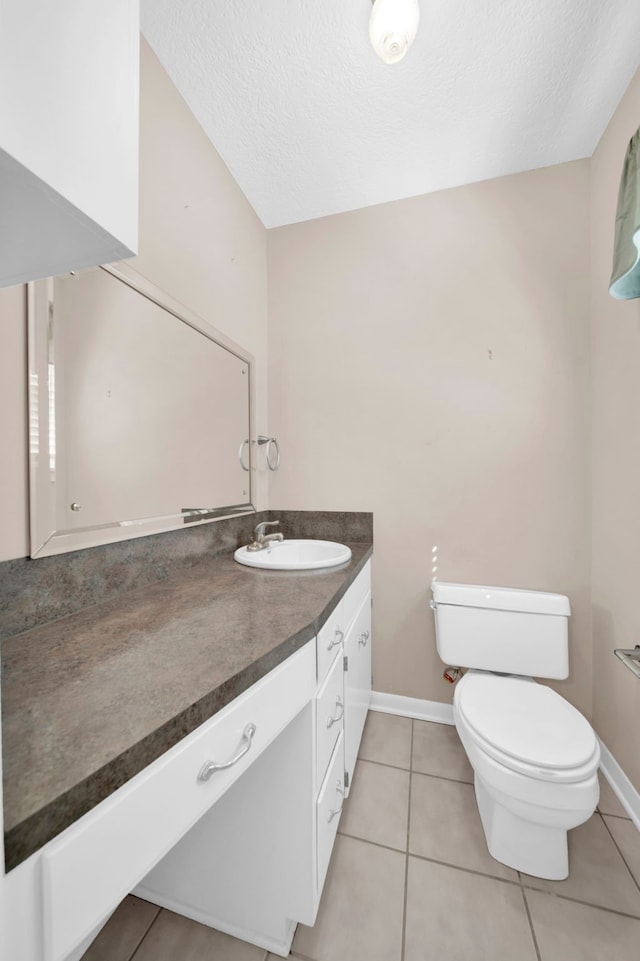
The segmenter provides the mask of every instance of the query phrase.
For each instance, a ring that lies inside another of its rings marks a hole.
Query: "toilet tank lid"
[[[434,581],[431,586],[433,597],[436,604],[440,604],[511,611],[515,612],[534,613],[567,616],[571,613],[569,599],[563,595],[545,592],[490,586],[462,584]]]

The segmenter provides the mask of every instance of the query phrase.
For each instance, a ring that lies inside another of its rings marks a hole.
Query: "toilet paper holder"
[[[636,645],[633,649],[614,649],[614,654],[638,677],[640,677],[640,645]]]

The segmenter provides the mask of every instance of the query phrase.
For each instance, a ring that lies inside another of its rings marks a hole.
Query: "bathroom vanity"
[[[79,958],[100,926],[128,891],[286,956],[298,921],[313,925],[343,804],[349,789],[371,690],[371,643],[370,544],[353,543],[350,564],[320,572],[263,572],[239,567],[229,554],[202,560],[188,572],[10,639],[3,647],[3,713],[6,875],[2,880],[4,957],[30,961],[64,961]]]

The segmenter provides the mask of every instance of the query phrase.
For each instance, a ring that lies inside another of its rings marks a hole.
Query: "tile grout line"
[[[496,881],[514,886],[521,886],[517,880],[501,877],[460,865],[419,854],[411,851],[411,856],[419,860],[423,860],[427,862],[436,864],[476,876]]]
[[[383,761],[379,761],[370,759],[359,755],[357,760],[376,765],[381,766],[388,767],[392,768],[396,770],[402,770],[406,772],[410,771],[410,767],[404,767],[399,765],[393,764]]]
[[[339,835],[362,843],[369,844],[377,848],[395,853],[403,854],[407,853],[406,849],[396,847],[376,841],[343,831],[338,831]]]
[[[409,755],[409,785],[407,815],[407,823],[405,853],[404,887],[403,896],[403,910],[400,961],[404,961],[405,954],[408,889],[409,849],[410,822],[411,816],[411,785],[413,764],[414,722],[412,718],[411,723],[410,750]]]
[[[531,884],[522,884],[523,890],[530,891],[572,903],[599,910],[622,917],[626,917],[638,921],[640,920],[640,914],[633,914],[598,904],[592,901],[587,901],[564,894],[558,893],[554,891],[548,891],[543,888],[538,888]]]
[[[640,890],[640,881],[636,878],[634,873],[631,869],[620,846],[608,826],[606,819],[600,811],[599,814],[608,833],[613,843],[621,857],[636,887]]]
[[[602,810],[598,807],[596,810],[598,814],[604,817],[610,817],[625,821],[629,821],[633,822],[630,816],[611,813]]]
[[[359,756],[358,760],[379,766],[388,767],[397,770],[401,770],[409,773],[418,774],[427,777],[432,777],[439,780],[444,780],[462,784],[469,784],[473,786],[473,781],[456,778],[445,775],[422,771],[413,768],[411,761],[409,767],[405,767],[387,762],[373,760],[368,758]]]
[[[533,941],[534,947],[536,953],[537,961],[542,961],[541,955],[529,906],[524,887],[522,885],[520,888],[525,907],[526,912],[529,923]]]
[[[551,897],[555,897],[565,901],[604,911],[618,916],[627,917],[634,920],[640,920],[640,914],[636,915],[560,893],[536,887],[532,884],[522,881],[503,878],[490,874],[449,862],[444,861],[412,852],[411,856],[417,859],[440,865],[479,877],[518,887]],[[364,842],[374,844],[377,842]],[[354,840],[363,840],[358,838]]]
[[[129,958],[129,961],[133,961],[140,948],[163,911],[163,909],[157,905],[158,909],[152,921],[138,942]],[[152,903],[151,901],[146,903]]]
[[[467,781],[456,778],[449,777],[445,775],[441,775],[414,770],[412,770],[412,773],[424,777],[428,777],[440,780],[444,780],[455,783],[467,785],[473,787],[474,785],[474,781]]]

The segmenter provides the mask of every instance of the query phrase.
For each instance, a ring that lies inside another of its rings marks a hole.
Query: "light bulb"
[[[413,42],[417,33],[420,16],[418,0],[374,0],[369,23],[369,35],[373,48],[379,57],[387,64],[394,64],[401,60]]]

